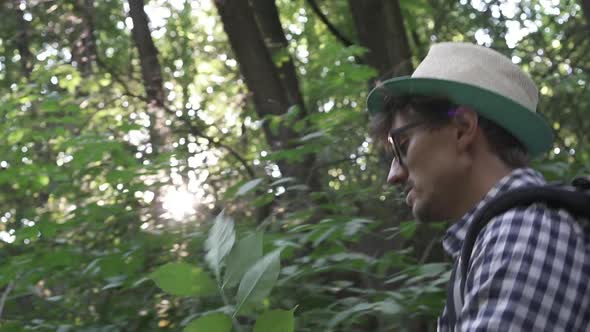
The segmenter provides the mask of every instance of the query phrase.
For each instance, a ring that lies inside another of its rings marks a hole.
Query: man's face
[[[458,194],[461,189],[461,171],[456,162],[457,150],[454,138],[456,135],[452,125],[447,125],[433,130],[424,125],[412,126],[395,137],[402,154],[403,166],[394,157],[388,177],[388,183],[403,185],[407,195],[406,202],[412,210],[414,216],[421,221],[440,221],[455,217],[452,213]],[[415,120],[398,113],[392,124],[392,131],[417,122]]]

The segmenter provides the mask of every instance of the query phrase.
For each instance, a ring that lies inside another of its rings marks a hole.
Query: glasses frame
[[[399,128],[394,129],[389,132],[388,140],[392,147],[393,152],[394,156],[394,161],[397,160],[401,167],[405,167],[405,162],[404,164],[403,158],[405,157],[405,153],[402,153],[401,145],[397,137],[411,129],[415,128],[422,125],[424,125],[428,122],[424,120],[419,120],[406,125]]]
[[[405,132],[416,127],[427,124],[429,122],[426,120],[419,120],[396,129],[390,130],[388,140],[392,146],[394,157],[393,161],[397,160],[400,166],[405,167],[403,159],[405,157],[405,153],[402,153],[401,145],[397,138],[398,137]],[[446,114],[448,117],[452,117],[456,116],[464,110],[460,106],[456,105],[452,105],[447,111]]]
[[[423,119],[411,123],[396,129],[393,129],[389,132],[388,141],[391,145],[394,156],[393,163],[396,159],[401,167],[406,167],[403,158],[405,157],[405,153],[402,153],[401,144],[396,138],[405,132],[416,127],[426,124],[430,121]],[[450,118],[454,117],[463,112],[464,110],[461,105],[453,104],[455,103],[450,102],[451,105],[447,108],[446,115]],[[403,108],[403,106],[388,106],[388,109],[399,109]],[[397,99],[393,99],[394,102]]]

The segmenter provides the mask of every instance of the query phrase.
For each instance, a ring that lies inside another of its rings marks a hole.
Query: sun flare
[[[177,188],[172,186],[165,189],[164,193],[162,197],[163,207],[167,211],[167,216],[177,221],[182,221],[185,217],[196,213],[195,206],[198,203],[196,195],[187,191],[188,190],[181,188]]]

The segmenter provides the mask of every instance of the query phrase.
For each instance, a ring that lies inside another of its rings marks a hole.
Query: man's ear
[[[477,137],[478,129],[478,121],[479,117],[477,113],[471,107],[465,106],[460,106],[457,110],[455,115],[453,119],[453,123],[456,129],[456,137],[459,150],[464,150],[470,147]]]

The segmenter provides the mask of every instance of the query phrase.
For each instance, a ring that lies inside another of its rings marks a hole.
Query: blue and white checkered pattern
[[[460,265],[454,285],[457,320],[455,327],[449,325],[446,307],[438,321],[438,331],[590,331],[590,238],[587,231],[582,228],[584,223],[576,220],[565,210],[550,209],[544,204],[537,203],[527,207],[515,208],[493,218],[480,233],[475,243],[465,284],[464,304],[459,293]],[[476,213],[495,196],[508,190],[527,185],[541,185],[546,183],[539,173],[529,168],[522,168],[514,171],[496,184],[488,193],[481,202],[448,230],[443,241],[444,248],[457,262],[466,232]]]

